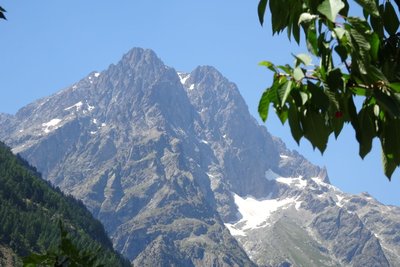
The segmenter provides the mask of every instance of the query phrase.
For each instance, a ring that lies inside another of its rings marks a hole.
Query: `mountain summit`
[[[400,232],[392,229],[400,229],[400,208],[386,207],[367,195],[351,196],[330,185],[326,170],[313,165],[295,151],[289,151],[280,139],[272,136],[252,118],[235,84],[231,83],[213,67],[201,66],[189,73],[179,72],[167,66],[150,50],[135,48],[123,56],[120,62],[101,72],[93,72],[80,81],[54,95],[37,101],[23,108],[15,116],[0,114],[0,138],[39,169],[46,178],[66,192],[82,200],[95,216],[100,219],[111,236],[115,248],[132,260],[134,266],[334,266],[394,266],[400,264],[400,259],[395,251],[400,251]]]

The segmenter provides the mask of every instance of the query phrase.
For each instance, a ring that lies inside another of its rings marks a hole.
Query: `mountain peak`
[[[194,69],[190,74],[191,80],[194,83],[206,83],[206,84],[222,82],[223,81],[228,82],[228,81],[215,67],[209,66],[205,65],[207,66],[199,66]]]
[[[162,61],[158,57],[154,51],[150,49],[138,48],[133,48],[130,50],[125,54],[123,56],[120,62],[124,64],[128,64],[132,66],[135,65],[140,64],[138,63],[152,64],[156,63],[157,65],[161,64],[164,65]]]

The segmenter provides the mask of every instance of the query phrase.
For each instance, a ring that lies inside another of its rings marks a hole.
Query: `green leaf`
[[[376,67],[372,65],[370,65],[368,69],[366,79],[369,83],[373,84],[379,82],[386,84],[390,84],[389,83],[387,79],[383,73],[382,74],[381,70]]]
[[[344,105],[345,110],[345,114],[348,114],[350,122],[352,125],[356,133],[356,138],[359,143],[363,142],[362,141],[361,133],[360,132],[361,130],[359,125],[357,112],[352,95],[347,99],[346,104],[347,105]]]
[[[301,53],[301,54],[294,55],[295,59],[296,57],[296,62],[295,66],[297,67],[300,63],[304,64],[306,66],[311,65],[312,59],[308,54]]]
[[[348,17],[348,14],[350,7],[347,0],[343,0],[343,1],[345,5],[345,7],[344,8],[340,10],[339,14],[344,17]]]
[[[292,103],[289,108],[288,118],[290,127],[291,133],[298,145],[301,139],[303,135],[303,130],[302,130],[299,118],[299,112],[295,104],[293,103]]]
[[[393,159],[388,158],[386,154],[382,151],[382,161],[384,172],[388,179],[391,180],[391,177],[397,166]]]
[[[263,122],[265,122],[268,116],[269,107],[271,100],[270,94],[270,90],[267,89],[263,94],[260,100],[258,108],[258,112]]]
[[[292,34],[294,38],[298,45],[300,42],[300,28],[298,24],[297,23],[293,23],[292,26]]]
[[[288,118],[289,113],[287,108],[285,105],[281,110],[277,109],[277,113],[280,120],[282,124],[284,124]]]
[[[270,0],[269,3],[271,13],[271,17],[272,29],[273,34],[278,33],[279,33],[289,25],[289,18],[291,10],[287,8],[282,8],[282,6],[289,6],[289,1],[287,0]]]
[[[326,16],[326,18],[332,22],[335,22],[336,18],[336,17],[340,11],[342,9],[346,6],[345,5],[342,0],[324,0],[318,7],[318,11],[325,16]]]
[[[328,98],[330,103],[330,107],[334,108],[336,110],[340,110],[340,106],[339,102],[337,98],[337,96],[340,97],[340,94],[338,93],[336,93],[330,90],[325,90],[325,93]]]
[[[346,30],[340,27],[335,27],[333,31],[336,37],[340,40],[342,40],[342,39],[344,36],[346,32]]]
[[[371,151],[373,138],[376,136],[376,130],[374,118],[371,116],[374,116],[373,110],[369,108],[365,107],[366,108],[361,109],[360,114],[359,112],[358,119],[360,124],[360,128],[363,129],[360,131],[361,137],[361,141],[359,144],[359,154],[361,158],[363,158]]]
[[[303,70],[300,67],[296,67],[293,72],[293,78],[297,81],[299,82],[300,81],[305,77]]]
[[[370,48],[371,46],[370,53],[371,57],[374,62],[378,61],[378,56],[380,45],[380,40],[378,34],[374,33],[371,35],[370,44]]]
[[[314,106],[321,110],[326,111],[329,107],[329,99],[325,93],[324,92],[323,88],[320,87],[316,85],[309,81],[307,83],[307,88],[308,90],[311,94],[311,101]]]
[[[259,4],[258,5],[258,16],[260,24],[263,25],[265,12],[266,7],[268,0],[260,0]]]
[[[347,58],[348,54],[347,50],[344,46],[340,45],[339,45],[334,48],[336,52],[339,56],[342,62],[345,62]]]
[[[375,0],[355,0],[360,6],[370,14],[376,17],[377,17],[380,15],[379,12],[378,7]]]
[[[335,117],[333,120],[332,127],[333,125],[334,134],[336,139],[337,139],[339,135],[342,130],[344,125],[344,121],[343,117]]]
[[[290,65],[286,64],[287,65],[278,65],[277,67],[284,71],[285,73],[291,75],[293,70],[292,71],[292,67]]]
[[[326,81],[330,90],[337,91],[340,89],[341,91],[343,88],[343,84],[342,73],[340,69],[339,68],[335,68],[327,73]]]
[[[278,88],[278,94],[280,98],[280,105],[283,106],[284,106],[285,103],[288,96],[289,96],[291,89],[292,91],[292,86],[293,82],[290,80],[288,81],[286,81],[283,85]]]
[[[365,88],[354,86],[356,87],[350,87],[351,91],[357,95],[361,96],[365,96],[367,91],[366,90]]]
[[[274,64],[268,61],[263,61],[259,63],[260,66],[264,66],[271,70],[271,71],[276,72],[277,72],[277,71]]]
[[[0,6],[0,19],[2,19],[7,20],[4,14],[5,12],[6,14],[6,10]]]
[[[327,144],[330,132],[325,124],[325,120],[322,115],[311,110],[306,110],[306,114],[301,117],[301,123],[303,127],[304,135],[311,143],[314,148],[317,147],[320,151],[322,153],[325,151]]]
[[[383,130],[381,137],[382,138],[384,151],[387,156],[392,155],[391,157],[393,158],[395,163],[398,165],[400,164],[400,137],[399,139],[400,133],[400,120],[398,119],[392,119],[388,118],[384,123]]]
[[[320,4],[321,0],[309,0],[308,2],[308,6],[310,10],[310,11],[312,14],[316,14],[317,12],[318,5]]]
[[[383,157],[384,168],[386,176],[390,179],[395,169],[400,163],[400,120],[396,119],[392,119],[388,118],[384,124],[382,133],[380,137],[383,153]]]
[[[358,31],[361,29],[357,29],[351,28],[350,31],[351,39],[353,47],[354,52],[353,50],[352,56],[354,64],[355,63],[353,67],[360,73],[364,75],[367,75],[367,69],[370,64],[369,63],[369,55],[370,45],[368,41],[364,35],[366,33]]]
[[[307,102],[309,97],[307,93],[300,91],[301,101],[302,99],[302,105],[303,105]]]
[[[310,51],[313,55],[317,55],[318,53],[318,40],[317,36],[316,29],[315,25],[310,25],[307,30],[306,33],[306,42],[308,51]]]
[[[383,39],[385,37],[384,34],[384,27],[382,22],[382,18],[380,17],[371,16],[370,19],[371,24],[372,28],[377,35],[378,33],[379,38]],[[382,6],[381,4],[380,9],[383,9],[383,5]]]
[[[389,86],[391,88],[398,93],[400,93],[400,82],[392,82],[394,83],[390,83]]]
[[[392,118],[400,117],[400,106],[393,97],[391,97],[383,93],[379,90],[374,90],[374,95],[380,107],[381,107],[387,112],[391,115]]]
[[[384,14],[383,18],[385,30],[390,34],[388,35],[392,35],[396,34],[397,30],[399,26],[399,20],[393,7],[390,1],[386,1],[385,6]]]

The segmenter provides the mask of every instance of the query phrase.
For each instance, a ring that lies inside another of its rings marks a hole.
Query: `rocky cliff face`
[[[0,114],[0,137],[38,168],[48,180],[82,200],[103,223],[110,234],[116,248],[131,259],[134,265],[169,266],[250,266],[254,265],[277,266],[284,264],[312,266],[395,264],[400,262],[395,251],[399,251],[400,241],[396,231],[399,209],[394,207],[385,207],[368,196],[349,196],[330,185],[325,170],[311,164],[296,152],[288,151],[280,140],[272,136],[252,118],[237,88],[212,67],[202,66],[189,73],[182,73],[164,65],[151,50],[134,49],[124,55],[121,61],[102,72],[93,72],[80,81],[52,96],[37,101],[23,108],[14,116]]]

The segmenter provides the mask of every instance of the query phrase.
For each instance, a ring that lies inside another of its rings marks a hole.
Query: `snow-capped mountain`
[[[289,151],[279,139],[272,136],[252,118],[236,86],[225,78],[213,67],[201,66],[189,73],[179,72],[167,66],[150,50],[135,48],[124,55],[120,62],[101,72],[93,72],[80,81],[54,95],[37,101],[21,109],[15,116],[0,113],[0,138],[37,167],[46,178],[66,192],[82,200],[110,232],[115,248],[131,259],[134,266],[347,266],[395,266],[400,264],[400,208],[382,205],[368,195],[351,196],[330,185],[326,170],[313,165],[295,151]]]

